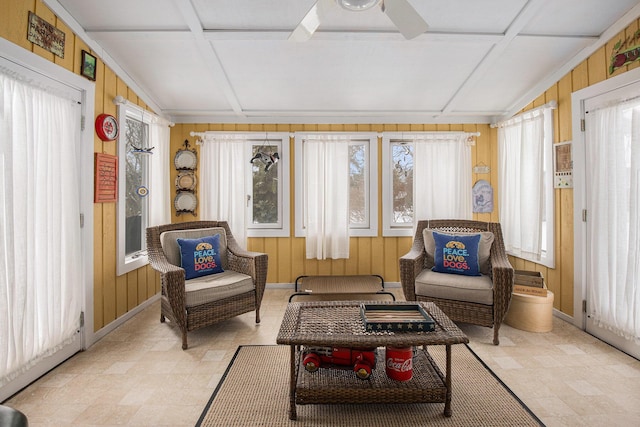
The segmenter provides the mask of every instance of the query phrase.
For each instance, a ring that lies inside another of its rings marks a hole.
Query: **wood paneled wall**
[[[157,293],[159,289],[159,276],[148,266],[121,276],[116,276],[116,238],[117,214],[116,203],[95,203],[94,208],[94,311],[94,331],[98,330],[126,313]],[[0,0],[0,36],[76,74],[80,74],[82,50],[91,51],[86,43],[74,34],[64,22],[56,17],[41,0]],[[98,58],[97,64],[95,88],[95,115],[106,113],[116,116],[116,106],[112,101],[119,94],[136,105],[147,108],[134,92],[109,68]],[[29,42],[26,37],[29,10],[65,33],[65,44],[64,59]],[[117,142],[102,142],[98,137],[94,135],[94,152],[117,155]],[[95,118],[87,118],[87,126],[93,126]]]
[[[409,250],[411,237],[379,237],[353,238],[351,242],[351,257],[347,260],[307,261],[304,257],[304,241],[300,238],[251,238],[248,243],[249,249],[267,252],[270,257],[268,283],[290,283],[301,274],[380,274],[389,282],[399,281],[398,258]],[[94,204],[94,325],[96,331],[115,320],[157,293],[159,289],[159,278],[151,268],[145,267],[122,276],[116,277],[116,203]],[[85,42],[78,37],[39,0],[0,0],[0,36],[74,73],[80,74],[81,50],[89,50]],[[374,125],[313,125],[178,124],[171,131],[172,153],[180,148],[185,139],[194,142],[188,132],[209,130],[222,131],[371,131],[380,132],[411,131],[462,131],[482,133],[473,149],[472,165],[484,164],[492,168],[489,175],[473,175],[473,183],[479,179],[487,179],[494,188],[494,212],[490,214],[475,214],[477,220],[498,221],[497,203],[499,196],[497,173],[497,131],[484,124],[446,125],[398,125],[394,124]],[[554,111],[555,129],[554,142],[571,141],[571,93],[609,78],[608,64],[613,46],[618,40],[633,36],[639,27],[636,21],[534,100],[523,111],[542,105],[554,99],[558,101],[558,108]],[[573,189],[555,190],[556,213],[555,218],[555,240],[556,268],[551,269],[516,258],[511,259],[515,268],[542,272],[555,296],[554,307],[569,315],[573,315]],[[95,114],[105,113],[116,114],[116,107],[111,100],[117,95],[121,95],[133,103],[146,108],[145,103],[110,69],[98,58],[95,101]],[[66,33],[65,58],[60,58],[26,40],[28,11],[33,12]],[[116,154],[115,142],[102,142],[95,136],[93,151]],[[637,62],[616,71],[612,77],[640,65]],[[190,214],[172,218],[177,222],[195,219]],[[170,179],[171,186],[175,182],[176,172],[172,171]],[[381,172],[378,186],[381,190]],[[293,204],[290,213],[293,219]],[[291,161],[291,175],[294,166]],[[291,141],[291,154],[294,148]]]
[[[410,250],[412,239],[408,237],[382,237],[382,199],[381,195],[382,183],[382,145],[379,137],[378,146],[378,186],[380,203],[378,207],[379,225],[378,237],[351,237],[349,260],[309,260],[305,258],[304,238],[248,238],[248,249],[268,253],[269,257],[268,283],[293,283],[299,275],[334,275],[379,274],[388,282],[399,282],[398,258]],[[293,132],[335,131],[344,132],[384,132],[453,131],[480,132],[480,136],[476,138],[476,144],[472,149],[472,166],[479,164],[488,165],[491,169],[490,174],[473,174],[473,183],[479,179],[485,179],[493,185],[495,194],[497,194],[497,145],[496,131],[487,125],[399,125],[395,124],[373,125],[365,124],[329,125],[306,124],[300,125],[194,124],[177,124],[171,131],[171,142],[172,152],[178,151],[186,138],[193,145],[194,139],[189,132],[220,131]],[[290,191],[291,199],[290,213],[292,220],[290,236],[294,236],[294,164],[290,161],[290,172],[292,179]],[[477,219],[497,221],[497,203],[493,213],[477,214]],[[173,222],[179,222],[192,220],[198,217],[189,214],[176,217],[174,212]],[[290,138],[290,157],[294,158],[294,142]],[[173,169],[171,178],[174,183],[177,173]]]
[[[571,93],[613,77],[640,66],[640,62],[636,62],[616,70],[613,74],[609,74],[609,65],[614,45],[620,40],[632,39],[639,26],[638,19],[622,31],[548,89],[523,110],[524,111],[543,105],[552,100],[557,100],[559,106],[554,112],[554,143],[573,141]],[[549,289],[554,293],[554,308],[573,317],[574,291],[574,232],[573,189],[555,189],[555,268],[551,269],[544,266],[513,257],[510,258],[514,268],[541,272],[545,278]]]

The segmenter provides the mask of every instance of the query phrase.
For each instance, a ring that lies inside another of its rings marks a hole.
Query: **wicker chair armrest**
[[[400,279],[404,294],[406,299],[410,301],[415,301],[415,279],[419,273],[423,270],[424,264],[425,252],[414,248],[406,254],[399,258]]]
[[[228,254],[229,268],[234,271],[249,275],[253,278],[256,292],[256,297],[259,305],[262,299],[266,285],[268,265],[268,255],[263,253],[248,251],[234,247],[234,251],[229,251]]]
[[[267,254],[242,250],[243,251],[228,251],[227,255],[228,257],[228,267],[230,270],[249,275],[255,279],[256,275],[256,265],[258,258]]]
[[[149,262],[152,268],[160,273],[161,280],[161,284],[167,288],[177,288],[172,292],[177,292],[181,294],[185,294],[185,280],[186,274],[184,269],[169,262],[162,251],[149,251],[148,256]]]
[[[492,269],[492,275],[494,295],[494,304],[495,316],[497,320],[502,321],[508,310],[510,304],[513,286],[514,276],[514,270],[509,261],[506,253],[502,252],[503,253],[494,254],[491,259]]]

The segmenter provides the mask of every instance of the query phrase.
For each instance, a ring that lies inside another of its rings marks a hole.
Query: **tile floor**
[[[254,324],[254,313],[248,313],[220,324],[190,333],[189,349],[182,352],[180,339],[175,329],[159,322],[159,303],[155,303],[85,351],[78,354],[4,403],[22,411],[28,416],[31,427],[79,425],[194,426],[239,344],[274,344],[291,289],[267,288],[261,311],[262,323]],[[491,329],[468,325],[460,325],[470,338],[472,348],[499,377],[512,389],[547,426],[640,426],[640,362],[614,349],[562,320],[554,318],[553,332],[547,333],[528,333],[502,325],[500,346],[491,345]],[[399,300],[403,298],[400,288],[391,288]]]

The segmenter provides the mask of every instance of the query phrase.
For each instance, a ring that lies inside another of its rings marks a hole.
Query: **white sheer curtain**
[[[167,178],[170,174],[170,165],[169,161],[170,157],[170,130],[167,124],[162,120],[157,120],[149,124],[149,140],[154,147],[153,154],[150,159],[150,182],[152,186],[149,196],[149,226],[165,224],[171,222],[171,208],[172,204],[171,200],[170,189]]]
[[[463,133],[443,133],[426,136],[420,136],[415,139],[414,180],[414,218],[421,219],[435,219],[439,218],[456,219],[472,219],[472,212],[471,143],[468,142],[469,134]]]
[[[78,329],[83,297],[81,258],[79,156],[80,107],[77,102],[6,73],[0,68],[0,387],[73,339]]]
[[[220,135],[205,134],[201,147],[199,195],[201,208],[201,218],[208,220],[220,220],[228,222],[235,239],[241,246],[246,247],[246,178],[245,169],[250,157],[245,145],[245,139],[230,135],[226,136]]]
[[[597,325],[626,338],[640,342],[640,99],[630,101],[589,111],[586,117],[586,179],[588,192],[587,201],[587,276],[593,285],[588,287],[589,315]]]
[[[304,200],[303,205],[305,230],[306,254],[307,259],[332,259],[349,258],[349,146],[348,141],[338,136],[324,135],[321,137],[308,139],[303,141]]]
[[[500,196],[499,200],[500,220],[507,252],[516,256],[539,261],[542,253],[542,223],[545,210],[544,163],[545,126],[551,123],[551,108],[543,108],[528,114],[521,115],[499,125],[498,132]],[[546,143],[551,144],[550,140]]]

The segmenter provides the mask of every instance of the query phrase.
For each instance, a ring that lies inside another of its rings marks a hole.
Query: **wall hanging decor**
[[[196,184],[196,180],[195,171],[197,167],[197,152],[189,148],[190,145],[188,140],[185,140],[183,149],[177,151],[174,158],[174,165],[178,173],[175,183],[176,189],[176,195],[174,201],[174,206],[177,215],[185,213],[190,213],[196,216],[197,198],[195,194]]]
[[[102,141],[111,141],[115,140],[118,136],[119,131],[117,119],[113,116],[105,113],[97,115],[95,122],[95,129],[98,136]]]
[[[472,190],[473,204],[473,213],[489,213],[493,212],[493,189],[488,181],[484,180],[478,180],[474,185]]]
[[[82,50],[81,65],[81,75],[89,79],[89,80],[96,81],[96,72],[97,58],[86,51]]]
[[[94,203],[117,202],[117,197],[118,162],[118,158],[119,157],[103,153],[95,153],[94,167]]]
[[[29,12],[28,17],[28,23],[27,40],[39,46],[48,51],[53,53],[61,58],[64,58],[65,38],[65,33],[41,18],[32,12]]]
[[[613,74],[618,69],[640,59],[640,30],[637,30],[632,37],[628,37],[623,40],[621,39],[614,45],[610,59],[609,74]]]
[[[571,142],[562,142],[554,145],[553,155],[554,157],[554,188],[573,188],[572,171],[573,167],[572,154],[572,147]]]
[[[478,163],[480,164],[475,165],[473,169],[473,173],[480,174],[486,174],[490,173],[490,167],[483,162]]]

